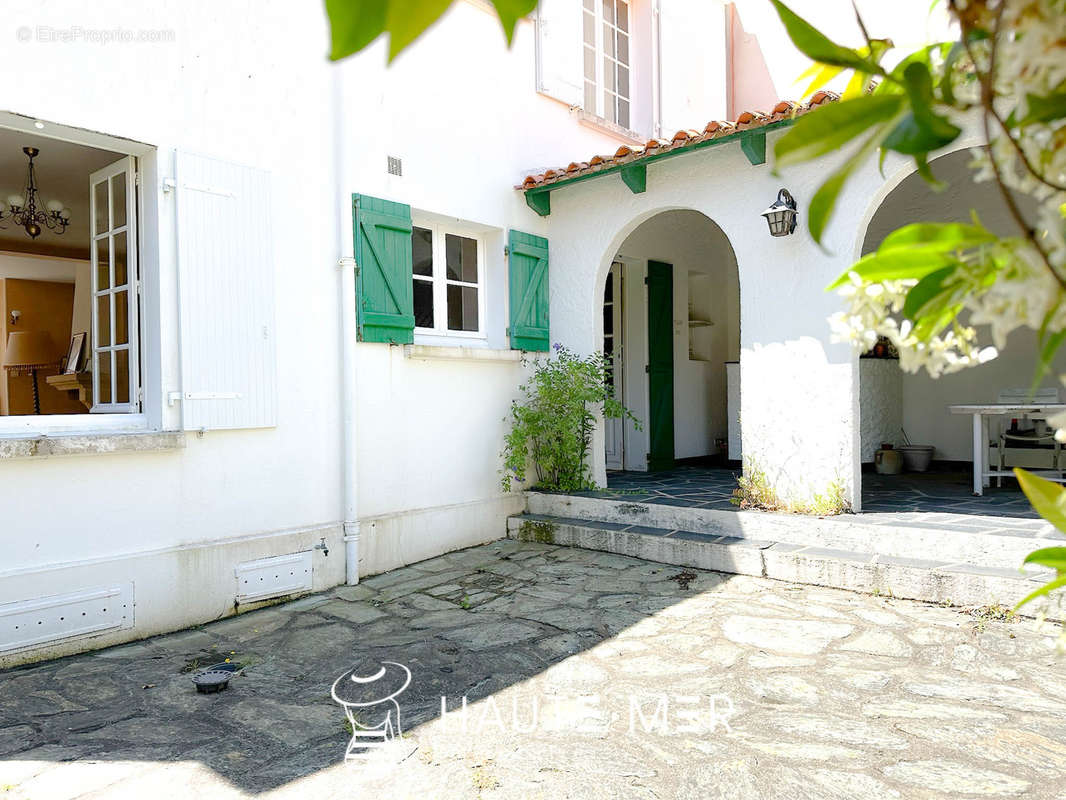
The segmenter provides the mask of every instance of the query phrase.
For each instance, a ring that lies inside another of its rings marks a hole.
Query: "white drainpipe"
[[[343,429],[342,466],[342,510],[346,579],[347,585],[356,585],[359,579],[359,547],[360,529],[358,511],[357,369],[358,363],[355,275],[357,267],[354,257],[350,193],[345,189],[349,173],[347,155],[348,147],[344,131],[346,109],[342,66],[335,64],[332,69],[333,148],[334,152],[334,194],[337,212],[336,231],[338,256],[341,326],[342,425]]]

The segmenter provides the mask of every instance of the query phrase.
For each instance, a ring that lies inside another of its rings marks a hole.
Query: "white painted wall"
[[[969,417],[950,414],[948,405],[996,401],[1000,390],[1030,386],[1038,347],[1036,331],[1026,329],[1014,332],[997,358],[985,364],[933,380],[926,372],[904,373],[902,379],[902,423],[912,443],[933,444],[936,459],[967,461],[972,460],[972,429]],[[989,183],[974,183],[968,164],[971,158],[969,151],[959,151],[935,160],[932,165],[934,172],[947,186],[942,192],[934,191],[916,174],[907,177],[889,193],[874,215],[864,237],[863,252],[874,251],[887,234],[900,226],[918,221],[969,222],[971,208],[976,211],[983,224],[1001,235],[1014,235],[1014,224],[993,185]],[[1060,352],[1044,385],[1062,390],[1055,377],[1066,373],[1066,353]],[[1027,214],[1032,212],[1027,197],[1018,198]],[[985,342],[990,342],[987,328],[981,327],[979,331]],[[991,433],[995,437],[997,423],[1003,423],[993,419]],[[901,443],[902,436],[897,432],[892,441]]]
[[[578,122],[578,116],[562,103],[535,92],[535,40],[532,22],[520,22],[510,51],[500,33],[497,19],[478,5],[457,2],[441,21],[386,69],[383,42],[341,64],[344,130],[358,132],[358,145],[346,160],[343,189],[410,204],[415,212],[478,227],[485,239],[487,331],[482,340],[417,337],[419,344],[506,349],[508,319],[507,263],[503,252],[509,228],[543,235],[546,226],[513,187],[533,169],[564,164],[582,153],[611,152],[619,145],[613,137]],[[525,370],[515,361],[442,361],[404,358],[402,348],[381,344],[359,345],[360,515],[373,521],[361,525],[361,572],[368,575],[444,551],[497,538],[504,533],[506,516],[521,507],[521,496],[501,492],[499,466],[506,419]],[[403,159],[403,177],[386,174],[388,155]]]

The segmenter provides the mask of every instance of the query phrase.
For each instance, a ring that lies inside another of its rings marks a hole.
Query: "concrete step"
[[[884,521],[884,514],[877,523],[865,521],[863,514],[819,518],[794,514],[712,509],[534,492],[528,492],[527,511],[533,514],[695,532],[741,540],[765,541],[902,558],[915,558],[946,563],[964,562],[985,567],[1016,570],[1029,552],[1044,547],[1066,544],[1066,537],[1046,524],[1039,536],[1033,532],[1031,521],[1023,521],[1028,527],[1024,530],[1008,517],[989,524],[991,530],[931,523],[927,525],[894,524]]]
[[[839,588],[957,606],[979,606],[999,604],[1010,607],[1051,577],[1051,571],[1035,570],[1023,574],[1016,568],[991,567],[958,561],[943,561],[761,539],[671,528],[528,513],[508,518],[508,538],[609,552],[673,565],[770,578],[796,583]]]

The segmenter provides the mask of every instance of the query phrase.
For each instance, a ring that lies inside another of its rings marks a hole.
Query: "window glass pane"
[[[603,16],[605,22],[613,24],[615,20],[614,7],[613,0],[603,0]]]
[[[585,90],[584,97],[584,109],[591,113],[596,113],[596,87],[594,83],[590,81],[586,81],[584,86]]]
[[[621,63],[625,65],[629,65],[629,36],[620,33],[617,37],[617,50],[616,59]]]
[[[629,71],[626,67],[620,66],[617,69],[618,88],[617,93],[624,98],[629,98]]]
[[[446,233],[446,253],[447,275],[448,279],[474,283],[477,282],[477,240]]]
[[[129,340],[128,323],[128,299],[129,295],[127,291],[119,291],[114,293],[115,327],[115,344],[128,344]]]
[[[111,344],[110,321],[110,295],[97,296],[97,321],[96,340],[95,345],[98,347],[105,347]]]
[[[97,240],[95,244],[97,261],[97,290],[102,290],[110,287],[110,261],[109,238],[105,236],[104,238]]]
[[[109,351],[98,353],[97,367],[98,369],[98,382],[99,396],[96,402],[103,403],[111,403],[112,353]]]
[[[604,76],[604,90],[614,93],[616,84],[615,79],[615,65],[610,59],[604,58]]]
[[[614,353],[614,336],[605,336],[604,341],[604,354],[609,357]],[[608,370],[608,379],[613,375],[613,370]]]
[[[608,305],[603,307],[603,328],[605,337],[613,334],[613,305]]]
[[[595,19],[593,15],[586,13],[583,16],[583,39],[584,43],[591,46],[595,46]]]
[[[108,218],[108,185],[106,180],[95,185],[93,190],[94,192],[95,212],[94,221],[94,233],[100,233],[109,229]]]
[[[594,12],[595,10],[595,0],[583,0],[583,5],[586,10]]]
[[[621,31],[628,31],[628,4],[621,0],[617,0],[616,5],[617,9],[616,24]]]
[[[128,281],[126,253],[127,233],[124,231],[113,236],[115,265],[114,266],[115,286],[125,285]]]
[[[416,279],[413,282],[413,296],[415,323],[417,327],[428,328],[434,328],[433,293],[433,285],[431,281]]]
[[[616,100],[614,95],[608,92],[604,92],[604,106],[603,117],[611,122],[616,122]]]
[[[584,51],[584,76],[587,81],[595,81],[595,53],[593,49],[585,46]]]
[[[122,173],[111,177],[111,187],[113,208],[112,215],[112,228],[120,227],[126,224],[126,174]]]
[[[432,231],[423,228],[412,227],[412,251],[413,273],[419,275],[432,276]]]
[[[609,274],[605,283],[604,298],[604,303],[613,303],[613,289],[614,281],[612,275]]]
[[[615,37],[613,28],[605,24],[603,34],[603,46],[605,56],[614,57],[615,53]]]
[[[630,105],[628,101],[621,98],[618,102],[618,111],[617,120],[618,124],[629,129],[630,123]]]
[[[478,316],[477,289],[473,287],[458,286],[453,284],[447,286],[448,326],[449,330],[464,331],[478,331]]]
[[[114,402],[121,403],[126,403],[130,402],[129,350],[120,350],[115,352],[115,357],[116,361],[115,368],[116,389]]]

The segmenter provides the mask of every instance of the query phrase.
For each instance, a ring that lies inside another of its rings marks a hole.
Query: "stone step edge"
[[[1013,533],[973,531],[964,533],[947,529],[863,522],[860,515],[846,520],[778,514],[755,511],[733,511],[644,503],[630,503],[602,498],[589,498],[538,492],[527,492],[527,512],[590,522],[613,521],[623,525],[639,524],[632,518],[642,516],[649,527],[709,528],[729,531],[737,538],[749,538],[746,531],[736,530],[741,524],[757,538],[823,547],[849,548],[850,540],[872,537],[889,545],[887,554],[905,557],[917,549],[949,544],[949,540],[958,539],[993,555],[993,560],[1010,562],[1009,570],[1033,549],[1064,543],[1061,537],[1044,537]]]
[[[516,540],[568,546],[635,557],[656,562],[833,588],[960,607],[999,605],[1009,607],[1050,578],[1051,572],[1022,573],[1011,569],[855,552],[780,542],[760,541],[693,532],[525,513],[508,518],[508,537]]]

